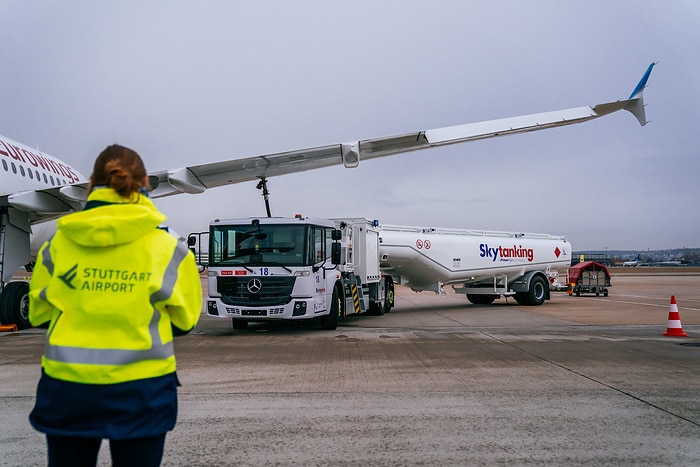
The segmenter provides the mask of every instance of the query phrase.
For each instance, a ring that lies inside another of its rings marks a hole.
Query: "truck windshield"
[[[311,242],[309,240],[311,230],[308,225],[297,225],[285,224],[275,225],[232,225],[214,226],[211,231],[209,253],[210,266],[248,266],[268,265],[301,266],[310,265],[313,258],[310,251]]]

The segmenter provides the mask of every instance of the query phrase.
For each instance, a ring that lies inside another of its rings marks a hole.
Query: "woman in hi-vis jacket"
[[[194,257],[183,242],[158,227],[165,219],[147,196],[148,178],[143,162],[137,153],[123,146],[111,145],[97,157],[90,180],[88,200],[84,210],[64,216],[57,221],[57,232],[39,251],[30,286],[29,320],[35,326],[49,323],[35,405],[29,419],[34,428],[47,435],[49,466],[95,465],[102,439],[109,439],[113,465],[145,466],[161,464],[166,433],[175,426],[177,411],[177,380],[173,336],[189,332],[198,323],[202,302],[201,283]]]

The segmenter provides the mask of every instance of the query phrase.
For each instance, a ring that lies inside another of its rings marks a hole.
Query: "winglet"
[[[647,82],[653,68],[658,62],[652,62],[648,67],[643,76],[632,92],[629,98],[629,104],[624,108],[634,115],[642,126],[646,125],[647,121],[645,116],[645,112],[643,98],[643,91],[647,85]]]
[[[643,91],[647,84],[650,75],[653,68],[658,62],[652,62],[648,67],[643,76],[633,91],[628,99],[630,100],[638,98],[641,98]]]

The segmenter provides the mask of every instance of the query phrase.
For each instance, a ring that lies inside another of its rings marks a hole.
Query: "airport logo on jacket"
[[[79,265],[77,263],[58,277],[62,281],[71,289],[75,289],[79,287],[81,291],[86,291],[124,293],[131,293],[137,283],[144,283],[150,280],[152,273],[148,272],[123,269],[118,269],[94,267],[85,267],[81,269],[81,274],[78,280]]]

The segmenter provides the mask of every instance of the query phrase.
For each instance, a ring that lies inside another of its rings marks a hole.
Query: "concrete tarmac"
[[[179,424],[167,439],[163,466],[271,465],[465,465],[532,464],[555,465],[700,465],[700,274],[613,275],[609,297],[569,296],[564,292],[552,292],[552,300],[539,307],[523,307],[502,299],[489,306],[470,305],[463,296],[416,293],[399,286],[395,309],[383,316],[351,316],[334,331],[320,331],[317,324],[256,324],[243,331],[234,331],[229,320],[203,317],[194,332],[175,341],[181,383]],[[0,466],[46,465],[44,436],[32,430],[27,420],[39,375],[44,333],[43,329],[0,334]],[[665,337],[671,294],[676,296],[683,329],[690,337]],[[110,465],[106,442],[100,452],[100,465]]]

